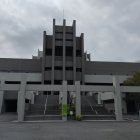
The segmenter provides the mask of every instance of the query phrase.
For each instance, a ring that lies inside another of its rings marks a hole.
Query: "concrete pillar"
[[[66,121],[67,119],[67,113],[68,109],[67,102],[67,81],[63,81],[63,85],[61,86],[63,86],[61,94],[62,93],[63,94],[62,103],[62,120]]]
[[[65,34],[66,36],[65,30],[66,22],[64,18],[63,23],[63,82],[65,79],[65,65],[66,61],[65,63],[66,59],[66,55],[65,52],[66,54],[65,49],[66,51],[65,40],[66,40],[65,37],[66,39]]]
[[[31,104],[34,104],[34,101],[35,97],[34,92],[32,92],[31,97]]]
[[[84,47],[84,34],[82,32],[81,37],[81,45],[82,49],[81,47],[82,51],[82,62],[81,60],[82,64],[82,83],[84,86],[85,80],[85,60]]]
[[[101,96],[101,92],[98,92],[98,104],[102,104]]]
[[[117,76],[113,76],[113,80],[114,92],[114,102],[115,110],[116,120],[118,121],[122,121],[123,120],[122,113],[122,96],[120,90],[119,77]]]
[[[73,20],[73,80],[75,83],[76,79],[76,20]]]
[[[76,116],[80,116],[81,118],[81,100],[80,87],[80,81],[76,81],[75,83],[76,89]]]
[[[2,113],[3,104],[4,96],[4,91],[1,89],[3,84],[4,84],[4,80],[1,80],[0,83],[0,113]]]
[[[62,100],[63,94],[61,91],[59,94],[59,104],[62,104]]]
[[[21,83],[20,88],[18,92],[18,100],[17,107],[18,109],[17,108],[18,118],[18,122],[24,121],[24,117],[25,107],[25,95],[26,81],[26,74],[22,74],[21,79]]]
[[[52,65],[51,78],[51,84],[54,84],[54,70],[55,56],[55,19],[53,19],[53,33],[52,46]]]

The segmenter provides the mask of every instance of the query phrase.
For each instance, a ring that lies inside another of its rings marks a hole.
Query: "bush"
[[[80,115],[78,115],[77,117],[76,115],[76,120],[79,121],[81,121],[82,120]]]

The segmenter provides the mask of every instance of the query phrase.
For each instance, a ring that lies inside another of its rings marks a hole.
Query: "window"
[[[76,56],[81,57],[82,53],[81,50],[76,50]]]
[[[46,48],[45,54],[51,56],[52,54],[52,49],[50,49]]]
[[[66,47],[66,56],[73,56],[73,47]]]
[[[55,49],[55,56],[62,56],[63,54],[63,47],[61,46],[56,46]]]
[[[45,91],[44,90],[43,95],[51,95],[51,91]]]
[[[51,80],[46,80],[45,79],[44,84],[51,84]]]
[[[54,84],[59,85],[63,84],[62,83],[62,80],[54,80]]]
[[[5,81],[5,84],[20,84],[22,82],[18,81]]]
[[[66,41],[73,41],[73,39],[67,39],[66,37]]]
[[[66,67],[65,70],[72,71],[73,69],[73,67]]]
[[[60,66],[55,66],[55,70],[62,70],[62,67]]]
[[[53,69],[50,67],[45,67],[45,71],[51,71]]]
[[[82,68],[76,68],[76,72],[82,72]]]
[[[27,84],[41,84],[41,82],[38,82],[28,81]]]
[[[68,85],[73,85],[73,80],[69,80],[67,81]]]

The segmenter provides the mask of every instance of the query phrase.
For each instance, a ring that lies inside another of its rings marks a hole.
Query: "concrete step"
[[[115,116],[113,115],[83,115],[82,118],[82,120],[115,120]]]
[[[26,115],[24,119],[26,121],[34,121],[47,120],[61,120],[62,118],[62,116],[60,115]]]

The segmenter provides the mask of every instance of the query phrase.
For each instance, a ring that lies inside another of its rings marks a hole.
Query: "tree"
[[[125,80],[123,84],[125,86],[140,86],[140,71],[136,72],[135,72],[133,76]],[[140,94],[128,93],[126,95],[126,100],[129,101],[140,101]]]
[[[123,84],[126,86],[140,86],[140,70],[139,72],[135,72],[133,76],[134,77],[131,77],[126,80],[125,80]]]

